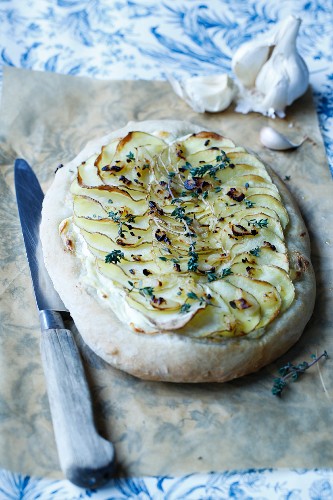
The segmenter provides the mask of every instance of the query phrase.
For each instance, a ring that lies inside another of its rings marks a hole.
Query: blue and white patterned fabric
[[[236,49],[244,42],[291,14],[299,17],[303,20],[298,41],[298,47],[310,70],[310,82],[313,88],[321,129],[324,139],[330,166],[333,173],[333,43],[332,39],[333,9],[332,0],[294,0],[279,2],[272,0],[184,0],[177,2],[166,0],[159,2],[155,0],[120,0],[111,2],[106,0],[28,0],[0,0],[0,47],[2,64],[24,68],[100,78],[123,79],[165,79],[166,73],[177,76],[196,75],[223,72],[231,73],[231,58]]]
[[[0,498],[4,500],[83,500],[87,499],[98,500],[122,500],[129,499],[152,500],[224,500],[228,499],[249,500],[331,500],[333,496],[333,472],[326,470],[316,470],[312,471],[304,470],[285,470],[263,469],[204,474],[192,474],[176,478],[164,477],[166,476],[114,480],[106,486],[98,490],[83,490],[64,480],[52,481],[0,471]]]
[[[231,74],[231,56],[241,44],[291,14],[302,18],[298,47],[310,70],[310,81],[313,88],[320,124],[330,166],[333,173],[333,74],[332,55],[333,9],[332,0],[292,0],[288,1],[264,0],[182,0],[178,1],[134,0],[0,0],[0,84],[3,65],[106,79],[165,79],[168,73],[179,77],[226,72]],[[190,475],[181,478],[155,477],[112,481],[105,489],[84,491],[65,481],[54,481],[34,478],[0,470],[0,499],[81,499],[92,498],[97,500],[134,498],[147,499],[223,499],[227,498],[246,499],[269,499],[316,500],[333,498],[333,470],[272,470],[267,469]]]

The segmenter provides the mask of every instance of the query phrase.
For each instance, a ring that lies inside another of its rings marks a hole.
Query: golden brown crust
[[[61,221],[70,215],[64,201],[68,195],[69,187],[73,175],[70,171],[112,138],[122,136],[131,129],[152,132],[158,130],[174,131],[175,138],[189,133],[200,132],[201,128],[185,122],[165,122],[154,121],[128,124],[126,128],[90,144],[75,160],[57,172],[54,182],[47,194],[44,201],[41,233],[45,262],[51,277],[66,306],[69,310],[85,342],[101,357],[114,366],[143,379],[179,382],[223,382],[255,371],[274,360],[285,352],[297,341],[312,313],[315,295],[315,281],[310,259],[310,248],[307,230],[295,202],[286,187],[271,169],[268,170],[279,190],[290,217],[290,223],[286,232],[286,241],[291,264],[294,271],[296,296],[292,306],[269,325],[264,335],[257,339],[245,337],[226,339],[218,343],[193,339],[176,334],[168,334],[162,333],[151,335],[136,333],[120,322],[110,309],[104,308],[93,290],[87,290],[80,280],[80,262],[73,254],[65,250],[58,233],[58,227]]]

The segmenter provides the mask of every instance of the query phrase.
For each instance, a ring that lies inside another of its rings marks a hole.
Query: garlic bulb
[[[285,21],[259,38],[245,44],[238,49],[233,58],[232,63],[233,71],[242,85],[237,103],[236,111],[246,113],[250,111],[256,111],[269,116],[285,117],[285,108],[306,92],[309,81],[309,71],[304,61],[297,51],[296,40],[300,28],[301,20],[290,15]]]
[[[173,89],[178,96],[185,100],[194,111],[201,113],[206,111],[213,112],[219,112],[229,107],[236,93],[236,88],[234,83],[228,75],[224,74],[215,75],[201,76],[187,78],[181,81],[176,80],[173,76],[168,76],[169,81]]]

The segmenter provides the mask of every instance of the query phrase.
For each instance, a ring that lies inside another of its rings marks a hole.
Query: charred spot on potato
[[[244,200],[245,196],[244,193],[243,193],[235,188],[231,188],[227,193],[227,197],[228,196],[235,201],[240,202],[243,200]]]

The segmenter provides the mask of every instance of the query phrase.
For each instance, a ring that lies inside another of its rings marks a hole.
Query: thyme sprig
[[[322,358],[328,359],[328,354],[326,350],[319,356],[317,358],[316,355],[312,354],[311,357],[313,361],[309,363],[305,361],[295,365],[289,362],[284,366],[279,369],[279,373],[282,377],[275,378],[273,381],[274,383],[271,391],[273,395],[280,397],[282,392],[287,385],[287,381],[289,378],[292,382],[296,382],[303,373],[315,364]]]
[[[188,313],[191,308],[191,304],[188,303],[189,298],[190,300],[199,301],[199,305],[201,306],[202,304],[206,303],[206,305],[212,305],[210,301],[211,297],[212,296],[198,296],[195,292],[191,291],[187,293],[187,298],[185,302],[181,307],[180,309],[180,313]]]
[[[209,272],[207,274],[208,281],[211,282],[215,281],[218,279],[222,279],[232,274],[233,274],[231,268],[225,268],[224,270],[223,268],[221,273]]]
[[[199,256],[197,252],[195,252],[195,248],[196,242],[193,242],[193,240],[189,248],[188,255],[190,257],[188,262],[187,265],[188,271],[193,271],[193,272],[197,271],[198,267],[198,262]]]
[[[260,228],[264,228],[268,227],[268,219],[262,219],[258,220],[254,219],[252,219],[248,221],[248,225],[254,225],[252,226]]]
[[[188,263],[188,267],[187,265],[189,271],[197,271],[199,255],[195,252],[195,248],[196,242],[192,239],[196,237],[195,233],[190,227],[194,220],[185,214],[185,208],[181,206],[178,206],[172,211],[171,216],[175,217],[175,219],[183,223],[185,231],[186,231],[185,235],[189,237],[190,241],[190,245],[188,253],[189,258]],[[183,202],[178,197],[178,199],[174,197],[170,187],[169,186],[169,190],[173,198],[171,203],[176,204]]]
[[[148,287],[150,286],[144,287],[139,287],[138,289],[132,281],[128,281],[129,284],[132,288],[128,291],[131,292],[135,289],[136,290],[144,297],[153,297],[154,289],[153,287]]]
[[[189,225],[191,225],[193,221],[194,220],[186,215],[185,214],[185,208],[183,207],[176,207],[171,214],[171,216],[175,217],[175,219],[180,221],[184,221]]]
[[[210,177],[216,179],[216,175],[217,171],[218,171],[225,168],[230,165],[230,160],[227,156],[224,151],[221,150],[221,154],[217,156],[216,157],[216,162],[221,162],[215,165],[209,164],[205,164],[199,167],[194,167],[189,170],[192,177],[203,177],[207,172]]]

